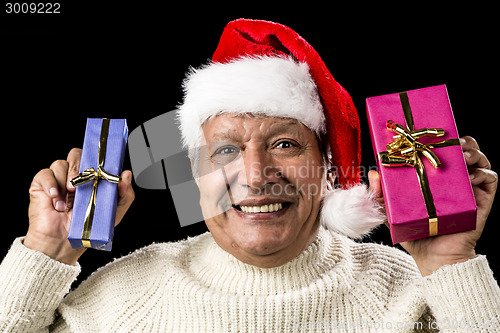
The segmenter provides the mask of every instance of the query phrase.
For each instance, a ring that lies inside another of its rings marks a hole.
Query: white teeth
[[[283,209],[282,203],[273,203],[275,204],[271,204],[259,206],[240,206],[240,208],[243,212],[248,213],[259,213],[263,212],[264,213],[271,212],[275,212],[280,210]]]

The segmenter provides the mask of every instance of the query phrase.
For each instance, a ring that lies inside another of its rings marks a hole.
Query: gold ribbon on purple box
[[[424,144],[417,140],[422,137],[442,137],[445,133],[442,128],[422,128],[415,131],[413,117],[408,97],[407,92],[401,92],[399,94],[406,122],[406,127],[396,123],[391,120],[387,121],[387,128],[397,134],[393,137],[394,141],[386,145],[387,151],[379,152],[378,157],[383,166],[394,167],[410,166],[415,168],[420,185],[426,207],[429,220],[429,236],[433,236],[438,235],[438,218],[428,180],[422,160],[421,155],[425,156],[435,168],[441,167],[441,161],[431,149],[456,145],[460,145],[459,139],[449,139],[434,143]]]

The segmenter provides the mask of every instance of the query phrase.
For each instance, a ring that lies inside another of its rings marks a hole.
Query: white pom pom
[[[384,222],[386,218],[382,211],[380,204],[375,200],[372,192],[363,184],[359,184],[347,189],[335,189],[326,194],[323,200],[321,211],[321,223],[328,229],[345,235],[355,239],[360,239],[369,234],[371,230]]]

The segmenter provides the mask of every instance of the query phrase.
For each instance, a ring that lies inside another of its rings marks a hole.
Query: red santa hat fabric
[[[332,163],[338,170],[338,181],[341,186],[353,185],[360,181],[359,170],[361,155],[359,118],[350,96],[345,90],[333,77],[316,51],[304,39],[291,29],[278,23],[259,20],[240,19],[231,22],[225,27],[216,50],[213,55],[211,64],[199,70],[194,70],[185,82],[186,98],[183,107],[188,108],[193,103],[197,109],[196,113],[202,113],[211,103],[206,103],[206,99],[200,99],[199,92],[204,95],[211,93],[212,101],[219,95],[226,94],[218,105],[219,109],[210,110],[209,114],[217,112],[232,112],[223,104],[231,90],[235,79],[243,80],[240,74],[226,65],[227,71],[232,78],[221,72],[226,68],[220,64],[241,64],[241,61],[251,62],[250,67],[257,65],[255,59],[274,61],[276,66],[282,66],[273,71],[268,69],[273,65],[266,66],[262,65],[262,72],[269,76],[274,73],[283,74],[292,72],[293,67],[307,67],[320,99],[320,103],[307,101],[298,104],[311,104],[295,117],[301,121],[312,118],[321,120],[321,126],[314,122],[304,123],[312,126],[314,130],[326,128],[332,156]],[[249,82],[245,88],[245,93],[257,89],[267,80],[262,79],[258,82]],[[266,96],[287,88],[276,85],[275,90],[265,86]],[[275,59],[285,59],[292,64],[287,69]],[[214,81],[225,83],[223,87],[219,86],[206,90]],[[261,104],[265,106],[268,98],[261,98]],[[256,68],[252,68],[254,79],[257,75]],[[278,105],[274,105],[277,112],[271,115],[279,114]],[[300,74],[298,81],[306,82]],[[240,99],[238,104],[243,105],[246,101]],[[283,109],[284,115],[289,114],[289,110]],[[231,109],[238,109],[228,103]],[[215,89],[221,91],[216,94]],[[292,96],[302,95],[294,93]],[[243,66],[239,66],[241,71]]]

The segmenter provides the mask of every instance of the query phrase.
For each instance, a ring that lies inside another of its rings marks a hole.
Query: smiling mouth
[[[241,211],[245,213],[269,213],[278,212],[286,208],[291,204],[287,202],[281,202],[279,203],[273,203],[257,206],[253,206],[233,205],[233,206],[236,210]]]

